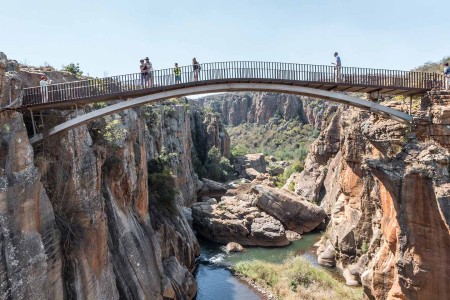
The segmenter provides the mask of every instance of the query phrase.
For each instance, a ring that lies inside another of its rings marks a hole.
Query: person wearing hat
[[[42,101],[43,103],[47,103],[48,101],[48,85],[51,84],[51,80],[48,80],[46,76],[44,74],[42,77],[41,75],[41,79],[39,83],[39,84],[41,88]]]
[[[150,62],[148,57],[145,58],[145,63],[147,67],[148,73],[148,82],[151,88],[153,85],[154,77],[152,63]]]
[[[140,82],[141,86],[143,86],[147,85],[148,79],[148,68],[144,61],[144,59],[141,59],[140,62],[140,68],[141,78]]]

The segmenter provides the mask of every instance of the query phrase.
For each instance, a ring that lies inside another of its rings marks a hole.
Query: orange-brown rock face
[[[0,250],[1,254],[0,263],[0,299],[62,299],[64,295],[63,272],[60,245],[60,236],[55,227],[55,216],[50,202],[43,185],[40,181],[41,177],[33,161],[33,150],[28,140],[27,132],[20,113],[12,111],[0,111]],[[17,99],[20,83],[13,72],[9,72],[11,67],[5,56],[0,52],[0,108],[12,103]]]
[[[318,253],[320,262],[329,265],[337,264],[343,270],[347,284],[353,285],[362,284],[367,298],[374,299],[446,299],[450,293],[450,236],[449,232],[450,216],[449,196],[450,192],[449,164],[450,160],[448,150],[435,142],[420,142],[413,138],[408,140],[406,126],[359,111],[341,109],[330,120],[327,127],[312,147],[313,151],[306,160],[305,171],[296,176],[296,191],[312,201],[319,203],[329,214],[330,222]],[[340,141],[337,148],[333,141],[337,137]]]
[[[379,266],[372,266],[373,273],[367,277],[367,284],[376,298],[405,299],[443,299],[450,294],[450,288],[447,283],[450,277],[450,256],[448,252],[450,245],[448,209],[448,195],[449,191],[448,176],[448,170],[444,170],[438,166],[446,167],[448,163],[448,157],[442,155],[436,146],[433,145],[415,154],[418,156],[433,160],[427,162],[438,165],[431,168],[426,165],[420,165],[424,161],[419,160],[404,170],[403,174],[398,174],[401,181],[398,186],[391,185],[395,179],[377,166],[375,172],[380,181],[380,196],[383,210],[382,229],[384,240],[380,250],[376,255],[380,257]],[[385,277],[391,277],[392,285],[387,289]],[[395,265],[388,265],[387,259],[395,260]],[[435,176],[441,177],[437,181]],[[435,173],[430,173],[432,169]]]
[[[192,299],[196,292],[196,284],[192,273],[195,257],[199,255],[199,245],[180,207],[195,201],[196,182],[190,157],[191,148],[189,117],[185,107],[172,107],[169,114],[161,114],[154,127],[144,112],[131,110],[73,129],[54,138],[49,138],[33,150],[30,144],[22,115],[12,111],[0,111],[0,254],[0,298],[33,299]],[[175,186],[177,193],[173,211],[162,212],[152,204],[151,189],[148,185],[149,160],[169,152],[171,160],[168,166],[176,177]],[[10,105],[20,95],[21,79],[27,84],[33,84],[40,74],[24,71],[18,72],[16,63],[6,60],[0,52],[0,106]],[[57,80],[66,78],[57,72],[49,75]]]
[[[62,262],[60,248],[60,236],[55,227],[55,218],[52,207],[40,179],[40,175],[33,162],[33,151],[28,141],[27,133],[23,123],[22,115],[16,112],[0,112],[0,248],[2,255],[0,261],[0,299],[62,299],[64,293],[62,271]]]

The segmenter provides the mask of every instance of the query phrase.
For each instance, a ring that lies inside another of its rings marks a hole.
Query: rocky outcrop
[[[218,114],[205,111],[194,102],[192,102],[191,105],[190,119],[191,127],[191,134],[194,147],[193,158],[199,160],[200,163],[205,164],[208,152],[211,148],[215,147],[220,151],[221,155],[227,158],[230,158],[230,138],[222,123]]]
[[[227,191],[226,195],[221,197],[219,202],[214,199],[205,200],[192,206],[193,224],[197,233],[212,241],[220,243],[236,242],[243,245],[260,246],[283,246],[289,244],[290,240],[301,239],[299,233],[308,232],[312,230],[322,223],[326,215],[323,209],[313,204],[303,200],[298,196],[287,191],[277,190],[269,177],[260,175],[250,183],[242,183],[235,188]]]
[[[329,168],[328,163],[332,157],[339,155],[340,145],[341,141],[340,136],[340,128],[342,109],[341,107],[338,113],[331,111],[329,115],[327,114],[328,123],[321,124],[324,128],[324,129],[316,140],[311,146],[309,154],[305,160],[304,164],[304,168],[301,174],[295,174],[286,182],[285,187],[289,186],[293,181],[295,184],[295,192],[307,200],[314,203],[319,203],[325,192],[324,181]]]
[[[218,204],[211,204],[208,202],[201,202],[193,205],[192,208],[194,223],[194,229],[203,237],[214,242],[226,244],[231,241],[248,246],[284,246],[289,244],[283,225],[279,221],[268,215],[252,205],[250,201],[232,196],[223,196]]]
[[[353,285],[362,283],[366,296],[370,299],[407,299],[446,298],[450,291],[447,284],[450,255],[445,250],[450,244],[448,194],[450,181],[448,171],[450,157],[447,149],[429,141],[421,143],[408,133],[408,126],[354,109],[348,110],[339,109],[333,117],[329,118],[324,130],[312,147],[303,172],[292,177],[296,184],[296,191],[311,202],[319,203],[330,216],[330,221],[318,251],[319,263],[331,266],[336,265],[343,269],[347,284]]]
[[[193,144],[189,128],[191,127],[190,118],[186,107],[182,105],[154,105],[143,107],[139,112],[139,118],[145,122],[144,127],[147,134],[145,136],[145,146],[150,160],[156,157],[163,156],[168,162],[175,178],[175,183],[180,192],[178,199],[178,203],[182,206],[189,206],[196,201],[197,182],[197,178],[194,172],[194,168],[191,157],[191,153],[193,150]],[[127,130],[125,125],[124,129]]]
[[[266,173],[266,163],[264,154],[260,153],[253,154],[248,154],[241,156],[235,157],[234,162],[235,170],[241,177],[250,179],[254,179],[261,173]]]
[[[60,299],[64,298],[63,265],[60,244],[60,234],[56,227],[55,217],[53,209],[41,180],[41,176],[33,161],[33,150],[29,142],[21,114],[13,111],[0,112],[0,250],[2,254],[0,261],[0,299],[12,298],[17,299]],[[2,86],[9,86],[9,81],[3,76]]]
[[[0,251],[6,255],[0,262],[0,298],[35,299],[190,299],[195,296],[196,286],[193,275],[194,259],[199,253],[199,245],[180,206],[194,202],[197,182],[190,157],[191,146],[189,118],[185,106],[172,106],[159,113],[144,109],[128,110],[71,130],[53,138],[46,138],[33,154],[21,114],[9,111],[1,111],[0,125],[1,139],[0,164],[0,218],[1,228]],[[154,160],[165,161],[173,174],[175,201],[167,202],[152,195],[153,186],[149,186],[149,168]],[[2,75],[0,104],[9,101],[10,76]],[[39,76],[32,73],[27,81]],[[22,86],[20,82],[13,86]]]
[[[230,93],[208,96],[190,101],[190,103],[194,103],[220,114],[225,125],[230,125],[235,126],[245,123],[254,123],[264,125],[268,123],[270,119],[276,116],[289,120],[293,118],[301,118],[304,123],[308,123],[319,129],[321,129],[322,117],[328,106],[324,101],[319,101],[288,94],[280,94],[264,92],[258,93]]]
[[[226,245],[226,251],[227,253],[238,252],[242,252],[244,249],[240,244],[233,242],[231,242]]]
[[[326,216],[325,211],[321,208],[305,200],[300,199],[300,197],[287,191],[261,185],[257,185],[253,187],[252,191],[255,195],[255,198],[252,203],[265,212],[279,220],[280,220],[286,229],[302,234],[310,231],[316,228],[319,224],[323,222]]]
[[[198,196],[201,198],[203,197],[207,197],[211,198],[220,197],[226,193],[227,191],[227,187],[225,184],[217,182],[207,179],[203,179],[201,182],[201,187],[198,192]]]

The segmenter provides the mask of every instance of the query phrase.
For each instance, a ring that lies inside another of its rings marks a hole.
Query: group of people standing
[[[148,57],[144,58],[146,59],[141,59],[140,62],[140,67],[141,79],[140,84],[144,86],[147,86],[152,87],[154,78],[152,63],[150,62]]]
[[[140,84],[143,86],[154,87],[154,73],[152,65],[147,56],[145,59],[140,59],[140,71],[141,77]],[[201,68],[201,66],[194,56],[192,60],[192,69],[193,67],[192,73],[194,81],[198,81]],[[175,63],[173,70],[175,80],[175,84],[178,84],[182,82],[182,71],[178,64],[179,63]]]

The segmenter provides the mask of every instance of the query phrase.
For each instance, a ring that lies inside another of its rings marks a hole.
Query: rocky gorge
[[[367,298],[372,299],[446,299],[450,293],[448,285],[450,266],[448,250],[450,245],[449,224],[449,156],[446,131],[434,131],[432,127],[441,127],[449,122],[446,116],[447,106],[442,105],[448,94],[431,92],[429,95],[435,102],[415,112],[417,120],[427,119],[432,121],[411,129],[407,126],[353,109],[340,109],[328,117],[328,123],[312,147],[305,163],[304,172],[293,175],[290,180],[295,183],[295,191],[310,201],[323,207],[331,219],[317,251],[320,263],[330,266],[336,265],[341,268],[348,285],[362,284]],[[402,110],[402,102],[391,101],[385,104]]]
[[[433,94],[415,111],[416,127],[412,128],[362,111],[291,96],[268,93],[239,93],[210,96],[197,100],[199,107],[175,99],[156,106],[146,106],[117,113],[68,131],[33,148],[29,142],[29,116],[13,109],[20,101],[22,87],[37,85],[40,75],[45,74],[56,82],[76,80],[73,75],[54,71],[24,69],[2,54],[0,58],[0,107],[9,109],[1,110],[0,195],[0,298],[35,299],[193,299],[197,289],[192,273],[200,248],[192,226],[199,235],[220,243],[237,242],[243,245],[282,246],[315,229],[325,231],[317,250],[319,263],[340,267],[348,285],[362,285],[367,299],[445,299],[450,293],[447,283],[450,275],[449,200],[448,106],[450,94]],[[198,169],[208,165],[208,152],[215,147],[224,158],[231,158],[230,141],[225,126],[253,123],[262,125],[273,122],[279,117],[287,120],[298,118],[321,132],[311,147],[301,172],[292,174],[282,190],[276,188],[272,176],[265,174],[264,155],[245,156],[238,165],[238,173],[246,173],[253,180],[237,186],[228,186],[198,177]],[[71,119],[75,113],[51,112],[47,118]],[[392,101],[384,104],[403,109],[401,102]],[[80,109],[80,114],[94,108],[88,106]]]

